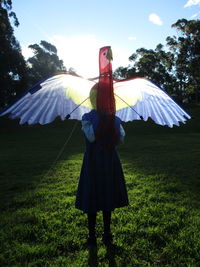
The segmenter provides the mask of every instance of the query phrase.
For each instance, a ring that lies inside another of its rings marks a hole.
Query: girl
[[[104,84],[102,81],[102,76],[99,83],[90,90],[96,93],[96,107],[90,112],[83,115],[82,120],[82,129],[85,135],[86,149],[82,165],[76,200],[75,207],[87,213],[89,234],[87,242],[89,248],[96,246],[96,235],[95,231],[96,219],[96,213],[99,211],[103,211],[104,232],[102,237],[103,241],[106,246],[112,245],[113,239],[110,229],[111,213],[114,209],[128,205],[128,197],[121,164],[115,147],[123,140],[125,133],[121,124],[121,120],[115,116],[115,107],[113,89],[109,90],[109,86],[105,86],[106,77],[103,77]]]

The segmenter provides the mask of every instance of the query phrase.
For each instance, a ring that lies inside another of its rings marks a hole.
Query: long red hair
[[[96,139],[99,144],[105,149],[110,149],[117,145],[119,138],[119,134],[117,131],[115,124],[115,116],[116,110],[114,94],[113,89],[113,85],[112,81],[109,76],[105,75],[107,76],[101,76],[99,80],[100,80],[98,84],[96,86],[97,91],[96,96],[96,106],[99,117],[99,123],[96,132]]]
[[[104,148],[108,149],[114,147],[118,142],[119,138],[119,134],[115,126],[115,115],[116,111],[115,100],[113,89],[112,65],[111,63],[112,57],[111,46],[105,46],[100,49],[99,54],[99,71],[100,75],[99,78],[99,82],[92,88],[97,90],[96,93],[96,107],[99,117],[99,123],[96,132],[96,139],[99,144]]]

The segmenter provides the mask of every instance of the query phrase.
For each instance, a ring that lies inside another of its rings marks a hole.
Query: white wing
[[[190,116],[170,97],[162,90],[154,84],[146,79],[140,78],[136,78],[134,79],[117,82],[114,85],[114,90],[116,102],[116,115],[121,118],[122,121],[140,120],[142,115],[143,120],[146,121],[150,118],[156,123],[160,125],[168,125],[169,127],[173,127],[173,124],[179,126],[179,122],[185,123],[186,119],[190,119]]]
[[[35,85],[11,106],[0,112],[0,116],[7,114],[11,114],[11,118],[20,118],[20,124],[26,123],[31,124],[37,124],[35,123],[46,124],[52,122],[56,117],[60,116],[63,121],[66,116],[72,112],[70,119],[76,119],[81,120],[83,114],[90,111],[95,106],[92,106],[89,98],[90,96],[91,89],[98,80],[92,81],[68,74],[62,74],[60,75],[55,75]],[[140,78],[134,79],[114,83],[114,89],[116,104],[116,115],[118,116],[124,121],[141,120],[141,115],[146,122],[149,117],[158,124],[173,127],[173,125],[179,125],[179,122],[184,122],[191,117],[179,106],[163,91],[158,87],[146,79]]]
[[[1,112],[0,116],[11,113],[11,118],[20,118],[20,124],[28,123],[29,124],[37,124],[35,123],[46,124],[52,122],[56,117],[60,116],[63,121],[67,115],[76,108],[77,108],[72,114],[70,118],[75,119],[81,120],[83,114],[90,111],[92,109],[90,101],[88,98],[90,93],[91,88],[95,83],[92,81],[68,74],[62,74],[58,75],[55,75],[35,85],[27,92],[17,101],[12,105]],[[78,106],[81,102],[82,104],[79,108]],[[83,104],[82,102],[85,100],[86,100]]]

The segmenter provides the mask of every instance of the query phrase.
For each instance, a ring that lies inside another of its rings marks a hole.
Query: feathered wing
[[[29,124],[46,124],[52,122],[56,117],[60,116],[63,121],[66,116],[72,112],[70,119],[76,119],[81,120],[83,114],[94,108],[91,103],[90,98],[91,89],[98,80],[91,81],[80,77],[68,74],[61,74],[59,75],[55,75],[38,83],[29,90],[18,100],[12,105],[1,112],[0,116],[11,114],[11,118],[20,118],[20,124],[28,123]],[[191,117],[179,106],[161,89],[146,79],[141,78],[137,78],[114,83],[114,91],[116,103],[116,115],[120,117],[124,121],[140,120],[141,115],[146,122],[149,117],[156,123],[162,125],[167,125],[172,128],[175,125],[179,126],[179,122],[184,122]]]
[[[62,74],[58,75],[55,75],[42,81],[38,83],[34,86],[28,91],[18,100],[12,105],[0,113],[0,116],[11,113],[11,118],[20,118],[20,124],[28,123],[29,124],[46,124],[52,122],[56,117],[60,116],[62,120],[73,110],[78,107],[71,115],[70,119],[76,119],[81,120],[83,114],[90,111],[92,108],[91,103],[89,97],[91,89],[95,82],[76,76],[68,74]],[[79,108],[78,106],[81,102],[82,104]],[[83,104],[82,102],[85,100],[86,100]]]
[[[143,78],[137,78],[118,82],[114,83],[114,90],[116,102],[116,115],[121,118],[121,120],[125,122],[135,120],[141,120],[140,116],[142,116],[145,122],[150,118],[156,123],[160,125],[166,125],[173,128],[173,124],[179,126],[179,122],[185,123],[186,119],[190,119],[190,116],[177,104],[161,89],[151,82]]]

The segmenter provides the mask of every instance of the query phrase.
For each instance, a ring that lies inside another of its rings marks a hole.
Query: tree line
[[[155,83],[179,101],[196,102],[200,101],[200,20],[191,20],[181,19],[171,26],[178,30],[178,36],[166,37],[166,45],[168,49],[164,49],[164,45],[158,44],[155,49],[138,48],[129,58],[130,62],[129,66],[125,67],[121,66],[114,71],[114,77],[117,79],[123,79],[137,77],[145,77]],[[13,26],[18,28],[19,22],[16,15],[12,10],[12,0],[1,0],[0,3],[0,108],[4,107],[13,101],[15,98],[37,82],[53,74],[67,72],[73,73],[75,72],[72,68],[67,69],[64,65],[63,61],[57,56],[57,50],[55,46],[43,40],[38,44],[33,44],[28,47],[33,50],[33,56],[26,60],[24,59],[19,42],[15,39]]]
[[[0,108],[2,108],[9,104],[19,95],[36,83],[49,76],[55,74],[66,72],[67,70],[62,60],[57,56],[57,50],[55,46],[45,41],[41,41],[40,44],[35,44],[28,46],[33,52],[33,56],[26,60],[24,59],[19,42],[15,38],[13,29],[12,24],[16,27],[20,26],[16,14],[12,10],[12,0],[1,0],[0,3]],[[75,72],[70,68],[68,71],[71,72]]]
[[[167,49],[164,49],[164,45],[158,44],[154,50],[152,49],[139,48],[129,58],[131,64],[127,67],[119,67],[114,74],[116,79],[121,79],[135,77],[145,77],[158,85],[167,92],[175,97],[180,102],[200,102],[200,20],[192,20],[180,19],[171,26],[177,30],[178,36],[166,37],[166,45]]]

